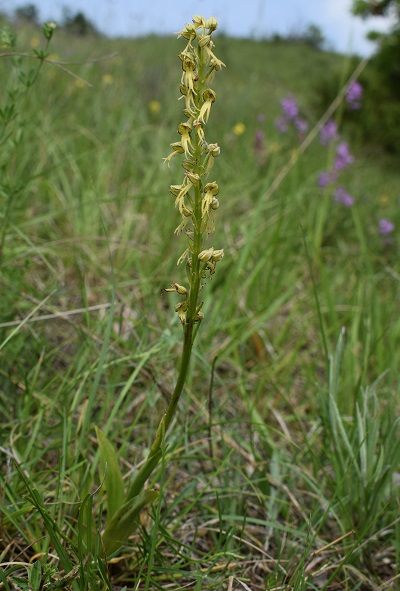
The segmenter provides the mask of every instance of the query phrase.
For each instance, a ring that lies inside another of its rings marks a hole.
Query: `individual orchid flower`
[[[203,92],[203,98],[204,102],[200,110],[199,114],[198,119],[204,123],[207,123],[209,116],[212,104],[216,101],[216,94],[210,87]]]

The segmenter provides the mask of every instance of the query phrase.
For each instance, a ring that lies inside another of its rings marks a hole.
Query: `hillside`
[[[181,219],[170,192],[184,177],[179,155],[167,165],[162,161],[171,151],[185,107],[180,95],[182,38],[113,39],[71,36],[57,30],[43,64],[31,54],[44,46],[40,31],[27,27],[19,31],[16,50],[33,57],[2,56],[1,75],[0,284],[0,404],[1,454],[0,552],[5,575],[0,573],[3,589],[28,588],[34,591],[60,589],[242,589],[383,589],[398,577],[400,443],[397,418],[400,362],[398,164],[374,146],[361,146],[356,125],[341,125],[347,105],[345,92],[332,116],[336,132],[328,141],[322,138],[317,90],[327,72],[342,72],[344,85],[351,76],[348,58],[299,44],[215,37],[216,52],[226,65],[215,77],[215,93],[206,136],[222,148],[207,181],[219,184],[216,232],[205,239],[204,248],[224,249],[225,255],[201,292],[203,318],[194,349],[191,372],[158,467],[148,483],[159,491],[159,500],[136,517],[139,528],[108,564],[98,535],[110,512],[110,490],[125,489],[133,472],[143,465],[176,380],[183,331],[175,311],[179,293],[164,293],[167,287],[190,280],[191,267],[175,263],[191,239],[173,234]]]

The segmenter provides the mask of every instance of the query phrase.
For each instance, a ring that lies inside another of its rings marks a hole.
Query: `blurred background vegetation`
[[[323,33],[311,24],[301,34],[257,41],[216,35],[217,54],[228,66],[215,81],[217,99],[210,117],[210,139],[222,148],[213,170],[221,190],[215,244],[227,253],[205,294],[204,319],[178,428],[169,444],[170,468],[154,480],[167,490],[149,519],[147,514],[125,565],[110,568],[115,584],[137,586],[145,577],[147,588],[188,581],[199,589],[221,589],[232,572],[256,588],[307,588],[375,589],[398,575],[400,536],[398,513],[398,395],[400,368],[399,192],[398,30],[378,40],[378,49],[359,77],[364,89],[362,109],[352,112],[342,99],[333,115],[341,139],[349,144],[354,162],[341,177],[356,203],[350,208],[333,200],[333,192],[318,185],[320,173],[330,169],[336,152],[319,142],[318,122],[362,60],[325,50]],[[173,297],[160,296],[160,291],[185,273],[176,263],[184,242],[172,235],[179,219],[168,187],[181,179],[180,163],[163,164],[183,113],[179,94],[181,41],[170,36],[111,40],[99,34],[83,13],[66,14],[43,62],[37,59],[44,47],[34,6],[28,4],[2,23],[2,58],[0,182],[1,211],[0,386],[2,449],[1,556],[29,562],[35,555],[54,562],[40,514],[28,504],[25,487],[13,462],[23,465],[25,478],[42,492],[52,518],[68,539],[75,540],[80,526],[78,506],[92,494],[94,519],[100,528],[104,501],[93,425],[100,426],[109,437],[127,474],[143,459],[176,374],[181,332],[175,313]],[[293,128],[282,134],[274,123],[281,114],[281,100],[289,95],[296,100],[302,118],[316,137],[305,147],[305,133]],[[388,236],[379,230],[382,219],[394,225]]]

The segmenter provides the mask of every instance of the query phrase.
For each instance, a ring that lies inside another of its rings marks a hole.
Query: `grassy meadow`
[[[400,179],[398,161],[372,145],[361,145],[356,126],[341,126],[345,100],[339,100],[333,116],[342,139],[348,142],[354,162],[340,174],[340,181],[355,199],[351,208],[333,199],[333,189],[318,186],[319,175],[333,164],[334,147],[320,144],[318,132],[308,146],[302,144],[324,114],[318,110],[317,86],[328,71],[340,68],[344,85],[351,75],[348,57],[317,51],[304,44],[215,38],[218,55],[227,66],[214,78],[217,98],[209,119],[210,139],[222,148],[209,179],[218,178],[220,206],[212,243],[226,254],[204,291],[204,317],[195,346],[192,370],[160,464],[151,483],[160,490],[159,500],[140,515],[140,526],[121,553],[106,561],[99,541],[87,535],[90,528],[102,531],[105,510],[104,469],[94,427],[98,427],[115,449],[125,483],[146,456],[177,375],[183,330],[175,313],[176,295],[160,291],[185,277],[185,268],[175,263],[185,246],[184,239],[173,235],[180,218],[168,188],[183,176],[178,157],[167,167],[162,160],[179,137],[176,130],[183,117],[179,91],[183,39],[151,37],[131,40],[69,37],[56,30],[48,58],[65,66],[42,63],[37,81],[27,89],[26,78],[41,65],[38,59],[1,57],[0,243],[0,586],[2,590],[104,589],[237,590],[379,590],[400,588],[399,437],[400,314],[399,217]],[[280,101],[291,93],[310,128],[301,137],[294,129],[281,134],[274,124],[281,111]],[[40,31],[26,27],[18,31],[17,50],[31,54],[44,44]],[[389,235],[379,231],[381,219],[395,224]]]

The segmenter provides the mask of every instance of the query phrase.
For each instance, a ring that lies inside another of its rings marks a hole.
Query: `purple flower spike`
[[[308,128],[308,123],[303,119],[299,117],[296,117],[294,121],[294,125],[297,130],[302,134],[304,134],[307,132]]]
[[[344,189],[345,188],[341,186],[336,189],[333,197],[335,201],[341,203],[346,207],[351,207],[354,203],[354,198]]]
[[[379,232],[382,236],[386,236],[393,232],[395,228],[395,225],[389,220],[385,218],[384,218],[379,221]]]
[[[336,149],[336,158],[334,164],[334,169],[338,171],[338,170],[342,170],[346,168],[346,167],[354,162],[354,158],[350,153],[349,148],[347,142],[341,142]]]
[[[264,149],[264,142],[265,136],[263,131],[259,129],[257,129],[255,135],[254,145],[256,152],[261,153]]]
[[[320,130],[320,143],[323,145],[329,145],[338,138],[337,128],[336,124],[333,120],[329,120]]]
[[[299,110],[297,103],[293,97],[293,96],[289,94],[284,98],[281,101],[281,105],[284,116],[287,120],[291,120],[297,117]]]
[[[361,101],[363,93],[363,88],[360,83],[356,81],[352,81],[349,85],[347,89],[346,96],[346,100],[348,105],[351,110],[356,110],[361,108]]]
[[[325,188],[336,181],[337,177],[337,172],[335,171],[324,172],[326,171],[320,173],[318,180],[318,184],[320,188]]]
[[[288,123],[287,119],[283,117],[280,117],[275,120],[275,127],[282,133],[284,133],[288,131]]]

